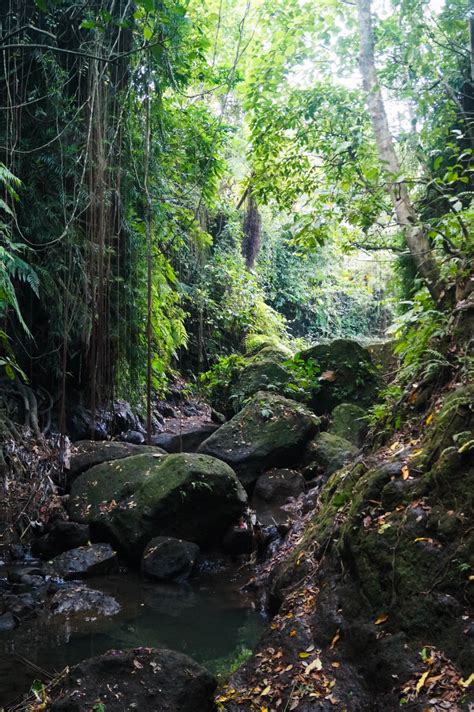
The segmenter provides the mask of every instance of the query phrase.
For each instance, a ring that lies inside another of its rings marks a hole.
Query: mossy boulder
[[[361,446],[364,435],[367,430],[366,411],[355,404],[347,403],[342,403],[333,410],[331,417],[331,423],[329,429],[329,433],[345,439],[357,447]]]
[[[253,356],[264,350],[268,352],[271,350],[287,358],[291,357],[293,353],[289,347],[277,338],[261,334],[251,334],[246,337],[245,344],[245,352],[247,356]]]
[[[199,452],[218,458],[231,465],[244,485],[251,488],[260,474],[274,465],[280,467],[293,464],[300,455],[303,447],[318,429],[319,420],[308,408],[301,404],[274,393],[259,391],[243,409],[200,446]]]
[[[376,400],[379,387],[379,376],[368,351],[355,341],[346,339],[338,339],[328,343],[315,345],[299,353],[299,358],[306,360],[311,359],[319,369],[319,376],[318,387],[315,391],[311,404],[317,414],[330,413],[338,405],[342,403],[353,403],[363,407],[369,407]]]
[[[238,371],[232,381],[229,394],[236,412],[245,400],[262,390],[268,390],[279,393],[283,392],[292,379],[292,375],[285,364],[291,356],[289,351],[272,345],[261,348],[256,354],[244,358]]]
[[[350,441],[328,432],[323,432],[318,434],[307,444],[304,454],[304,475],[308,479],[321,475],[327,477],[355,458],[358,452],[358,448]]]
[[[144,453],[164,454],[164,450],[158,447],[143,445],[139,445],[126,442],[110,441],[101,441],[84,440],[76,442],[72,445],[69,466],[66,471],[66,476],[67,484],[70,485],[75,478],[88,469],[96,465],[106,462]]]
[[[81,475],[73,483],[68,507],[71,520],[90,524],[92,536],[97,540],[110,542],[131,559],[140,556],[147,543],[156,536],[167,536],[181,538],[204,546],[219,543],[228,528],[244,511],[247,501],[246,494],[232,469],[227,464],[207,455],[189,454],[157,455],[143,454],[96,466]]]

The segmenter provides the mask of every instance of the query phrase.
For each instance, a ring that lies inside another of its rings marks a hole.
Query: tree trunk
[[[364,87],[367,97],[367,104],[375,136],[379,159],[384,167],[386,174],[386,185],[391,198],[397,221],[404,233],[407,245],[419,273],[436,303],[442,302],[445,294],[441,283],[439,271],[425,230],[419,219],[411,202],[406,183],[399,180],[401,173],[401,167],[395,150],[394,143],[389,127],[383,99],[375,67],[374,40],[371,13],[371,0],[357,0],[360,38],[360,68]]]
[[[253,269],[261,247],[262,237],[262,227],[261,218],[257,204],[250,191],[248,192],[247,209],[244,221],[243,230],[242,253],[245,260],[247,269],[251,270]]]

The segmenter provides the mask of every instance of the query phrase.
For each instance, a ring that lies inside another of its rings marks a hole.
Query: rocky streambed
[[[67,521],[53,521],[33,543],[33,552],[43,560],[10,567],[0,582],[0,642],[3,652],[0,683],[4,696],[25,690],[32,680],[86,658],[43,692],[40,703],[54,710],[110,712],[137,708],[160,712],[331,710],[346,712],[396,710],[401,704],[418,711],[469,710],[470,667],[473,659],[470,582],[473,455],[472,386],[454,388],[436,405],[426,434],[409,430],[375,452],[361,450],[367,423],[358,404],[374,398],[376,379],[369,355],[358,346],[335,342],[334,353],[326,346],[318,356],[325,381],[308,406],[265,387],[269,353],[253,356],[233,389],[245,388],[248,398],[227,422],[185,439],[192,452],[177,452],[177,437],[160,436],[155,445],[82,441],[73,446],[64,484]],[[272,354],[283,374],[285,356]]]
[[[27,594],[15,594],[17,601],[14,627],[0,631],[0,707],[11,705],[15,699],[29,690],[35,679],[49,680],[43,674],[60,671],[81,661],[114,650],[145,648],[167,648],[190,656],[215,674],[236,666],[255,646],[266,623],[254,594],[239,591],[248,578],[248,571],[240,570],[240,564],[221,557],[204,561],[194,578],[185,583],[155,582],[131,570],[95,576],[84,581],[50,583],[48,593],[44,593],[41,605],[31,605],[40,592],[33,589]],[[0,568],[0,583],[10,580],[28,580],[29,572],[42,570],[35,562],[28,562],[5,570]],[[13,589],[26,588],[24,584],[10,584]]]

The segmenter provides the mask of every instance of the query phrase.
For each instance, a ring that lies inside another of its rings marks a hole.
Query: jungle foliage
[[[225,377],[238,353],[245,353],[248,335],[283,342],[345,336],[367,339],[383,336],[395,317],[406,380],[425,358],[430,340],[455,302],[470,292],[473,250],[472,164],[474,92],[465,3],[449,0],[440,8],[415,0],[392,4],[389,12],[372,12],[376,67],[386,101],[394,145],[403,171],[390,176],[377,150],[371,118],[357,73],[361,27],[355,7],[344,3],[344,24],[338,0],[319,3],[283,0],[135,0],[7,0],[0,13],[0,47],[4,80],[0,86],[0,271],[1,362],[6,375],[46,388],[52,395],[63,422],[69,402],[85,401],[92,409],[118,396],[140,402],[146,389],[163,391],[174,369],[193,375],[212,369],[209,378]],[[418,232],[423,234],[440,274],[439,303],[430,295],[389,197],[399,189],[409,195]]]

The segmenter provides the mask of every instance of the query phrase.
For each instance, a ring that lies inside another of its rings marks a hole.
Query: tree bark
[[[371,0],[357,0],[360,38],[360,67],[369,113],[375,136],[379,159],[384,168],[386,185],[393,205],[397,221],[404,233],[407,245],[419,273],[436,303],[442,302],[445,294],[441,281],[438,266],[424,228],[411,202],[406,183],[401,179],[401,168],[390,130],[384,103],[378,80],[375,64],[374,39],[371,12]]]

